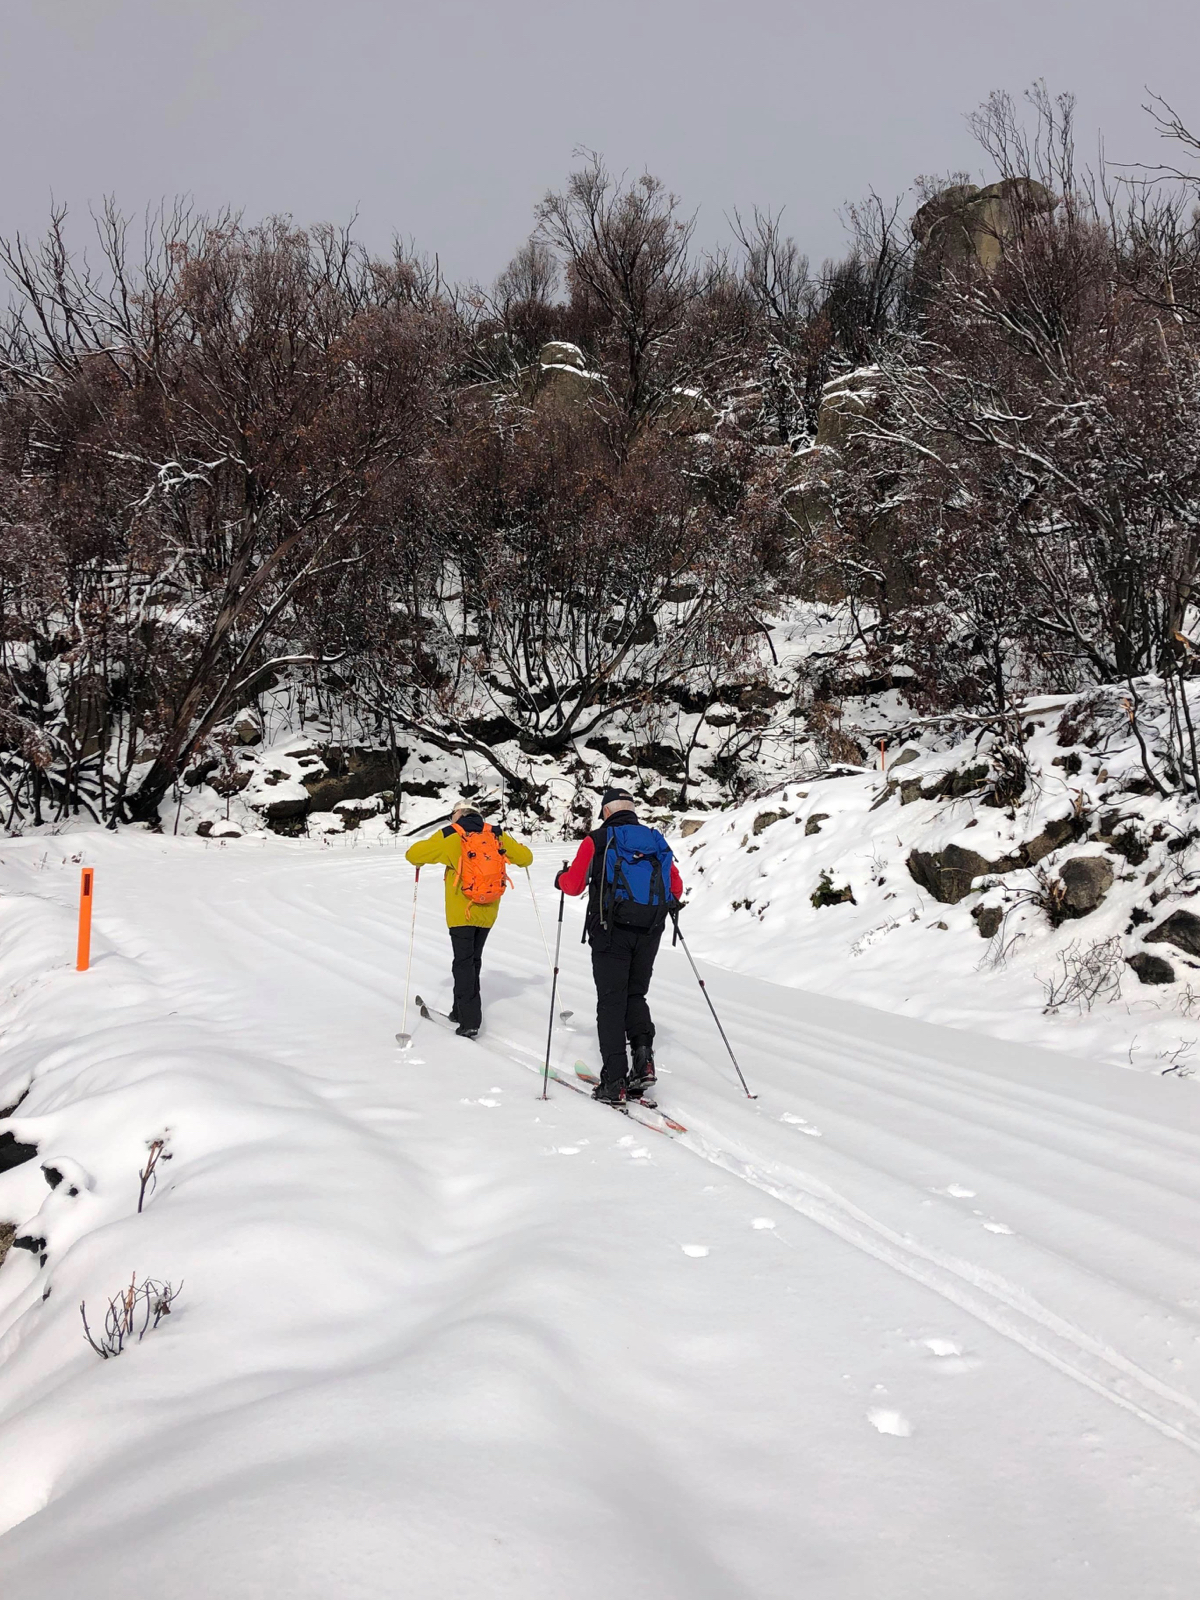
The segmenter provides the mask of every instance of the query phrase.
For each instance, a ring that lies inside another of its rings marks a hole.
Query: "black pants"
[[[483,950],[490,928],[464,925],[449,928],[453,951],[452,967],[454,991],[453,1015],[462,1028],[478,1030],[481,1026],[482,1016],[480,990],[480,975]]]
[[[592,935],[591,959],[597,994],[597,1027],[602,1063],[602,1079],[608,1087],[624,1083],[628,1069],[626,1040],[651,1043],[655,1032],[646,998],[663,929],[645,931],[615,927],[608,932],[597,928]]]

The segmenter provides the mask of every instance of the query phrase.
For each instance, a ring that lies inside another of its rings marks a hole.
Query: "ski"
[[[668,1138],[686,1130],[682,1125],[666,1118],[664,1114],[654,1110],[640,1101],[631,1101],[611,1107],[615,1111],[651,1131],[657,1132]],[[592,1092],[583,1082],[551,1067],[549,1075],[552,1080],[592,1100]]]
[[[599,1085],[599,1078],[582,1062],[575,1062],[575,1076],[593,1089]],[[629,1096],[627,1093],[626,1104],[639,1104],[654,1110],[659,1110],[657,1101],[641,1096]]]
[[[628,1106],[641,1106],[656,1112],[669,1129],[675,1132],[687,1132],[686,1127],[663,1112],[656,1101],[641,1096],[625,1101]],[[575,1062],[575,1075],[592,1088],[598,1085],[600,1079],[582,1062]]]
[[[415,998],[415,1004],[421,1016],[425,1019],[436,1023],[446,1028],[452,1032],[456,1032],[458,1026],[447,1014],[437,1010],[426,1003],[418,994]],[[398,1034],[396,1037],[398,1042],[402,1041],[403,1036]]]
[[[668,1137],[687,1132],[685,1125],[670,1117],[653,1103],[643,1100],[630,1100],[611,1108],[653,1131],[659,1132]],[[549,1076],[559,1083],[591,1098],[591,1091],[599,1081],[583,1063],[576,1063],[575,1077],[571,1077],[551,1066]]]

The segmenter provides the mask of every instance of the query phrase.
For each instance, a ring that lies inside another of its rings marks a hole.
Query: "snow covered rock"
[[[1115,880],[1111,862],[1105,856],[1081,856],[1072,858],[1061,865],[1060,874],[1065,888],[1064,908],[1068,916],[1078,918],[1087,915],[1098,907]]]
[[[862,418],[872,415],[877,407],[884,378],[878,366],[868,366],[853,370],[826,383],[823,388],[818,423],[817,444],[823,448],[842,449],[852,436],[855,424]]]
[[[0,1172],[7,1171],[32,1159],[38,1153],[36,1144],[20,1142],[12,1131],[0,1132]]]
[[[332,746],[323,751],[324,767],[302,775],[300,781],[307,792],[307,810],[315,812],[334,811],[343,801],[364,800],[396,787],[399,774],[407,759],[407,751],[372,750],[358,747],[338,748]]]
[[[239,744],[246,746],[256,745],[261,742],[263,735],[262,721],[257,712],[246,708],[238,714],[232,724],[232,730]]]
[[[587,360],[585,354],[578,345],[568,341],[555,340],[544,343],[539,352],[539,362],[542,367],[559,366],[571,368],[581,371],[587,371]]]
[[[1172,912],[1157,928],[1145,936],[1145,943],[1169,943],[1189,955],[1200,956],[1200,917],[1183,909]]]
[[[1151,953],[1142,951],[1134,954],[1127,959],[1127,963],[1143,984],[1152,985],[1168,984],[1175,981],[1175,972],[1170,963],[1164,959]]]
[[[938,902],[955,905],[970,893],[975,879],[1004,869],[1002,865],[992,863],[977,852],[951,843],[941,852],[911,851],[906,863],[910,876]]]
[[[1004,915],[1003,908],[997,905],[981,905],[975,907],[971,914],[983,938],[989,940],[995,936],[1002,924]]]

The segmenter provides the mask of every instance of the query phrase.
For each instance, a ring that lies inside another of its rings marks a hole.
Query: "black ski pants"
[[[592,936],[591,959],[597,994],[597,1027],[602,1063],[602,1079],[608,1087],[625,1083],[628,1070],[626,1040],[652,1042],[655,1030],[646,998],[663,929],[643,930],[615,927],[610,930],[596,929]]]
[[[462,925],[448,928],[453,950],[452,970],[454,990],[453,1017],[462,1028],[480,1029],[482,1018],[480,987],[480,976],[483,950],[490,928],[470,925]]]

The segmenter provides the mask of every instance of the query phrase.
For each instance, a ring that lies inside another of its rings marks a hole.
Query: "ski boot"
[[[625,1083],[602,1079],[592,1091],[593,1099],[615,1107],[622,1105],[626,1098],[626,1088]]]
[[[657,1083],[653,1053],[652,1042],[644,1039],[633,1042],[632,1064],[628,1092],[630,1098],[639,1098],[653,1091]]]

